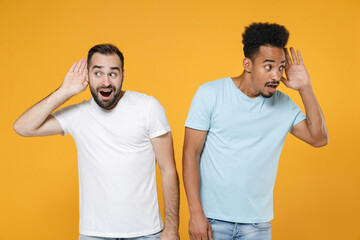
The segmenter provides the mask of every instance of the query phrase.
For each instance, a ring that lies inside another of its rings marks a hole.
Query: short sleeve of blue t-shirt
[[[303,114],[299,106],[294,103],[292,99],[291,99],[287,96],[290,107],[293,117],[294,120],[288,132],[290,133],[292,129],[292,127],[296,125],[302,121],[306,118],[306,115]]]
[[[216,100],[216,92],[212,88],[207,85],[203,85],[199,87],[199,88],[193,98],[191,105],[185,125],[185,126],[199,130],[206,131],[210,129],[211,123],[211,119],[213,110]]]

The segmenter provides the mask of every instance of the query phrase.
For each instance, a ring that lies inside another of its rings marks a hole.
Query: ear
[[[252,62],[250,58],[246,58],[246,56],[243,61],[243,67],[246,72],[250,73],[252,69]]]

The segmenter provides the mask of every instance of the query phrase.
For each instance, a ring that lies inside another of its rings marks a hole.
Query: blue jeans
[[[237,223],[224,221],[213,219],[208,218],[209,223],[211,224],[213,239],[216,240],[271,240],[271,226],[270,222],[260,223]]]
[[[97,237],[81,235],[80,233],[79,238],[79,240],[159,240],[160,238],[161,232],[159,232],[157,233],[148,235],[139,237],[127,238],[111,238]]]

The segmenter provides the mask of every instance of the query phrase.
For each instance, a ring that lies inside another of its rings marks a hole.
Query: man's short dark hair
[[[108,55],[117,54],[119,57],[121,61],[121,68],[123,72],[124,64],[124,57],[121,51],[115,46],[111,44],[98,44],[100,45],[96,45],[89,50],[87,60],[87,64],[89,68],[92,56],[96,53],[99,53],[104,55]]]
[[[268,23],[253,23],[245,28],[245,32],[243,34],[243,41],[244,46],[243,48],[245,57],[249,58],[254,61],[253,57],[259,52],[260,46],[268,46],[280,48],[284,48],[287,43],[289,36],[289,32],[284,26],[273,23],[272,24]]]

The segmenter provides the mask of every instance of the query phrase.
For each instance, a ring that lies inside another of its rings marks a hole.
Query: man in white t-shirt
[[[78,156],[79,176],[80,224],[79,222],[80,240],[101,239],[130,239],[134,240],[147,239],[178,239],[179,188],[178,179],[173,153],[172,137],[164,109],[155,98],[140,93],[129,91],[122,91],[124,56],[113,44],[100,44],[90,49],[87,58],[74,63],[65,78],[60,88],[22,114],[14,124],[15,131],[21,136],[45,136],[59,134],[64,135],[68,133],[72,135],[76,143]],[[156,161],[160,168],[165,206],[165,226],[164,228],[159,209],[156,185]],[[68,106],[52,113],[57,108],[73,96],[85,90],[88,84],[93,98],[78,104]]]

